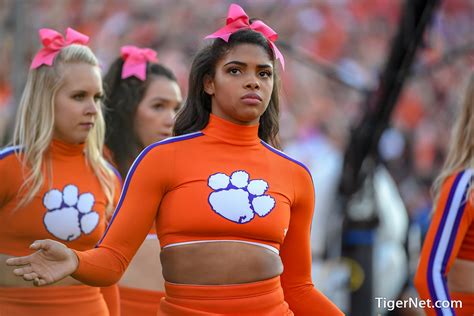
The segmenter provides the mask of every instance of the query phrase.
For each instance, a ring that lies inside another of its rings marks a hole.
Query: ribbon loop
[[[122,69],[121,78],[124,79],[133,76],[143,81],[146,79],[146,66],[147,62],[158,62],[156,51],[148,48],[140,48],[130,45],[121,47],[121,55],[124,62]]]
[[[260,33],[268,40],[271,47],[275,55],[276,59],[279,59],[281,63],[283,70],[285,64],[283,55],[281,53],[274,43],[278,38],[278,34],[271,28],[263,22],[259,20],[254,21],[250,24],[249,19],[243,8],[236,4],[231,4],[229,8],[225,26],[215,32],[211,34],[206,36],[205,39],[220,38],[227,42],[232,34],[242,29],[250,29]]]
[[[39,34],[43,47],[35,56],[29,69],[35,69],[43,65],[52,66],[54,59],[60,51],[64,47],[74,44],[78,44],[85,45],[89,42],[89,37],[71,28],[67,28],[66,35],[65,39],[62,34],[52,29],[43,28],[39,30]]]

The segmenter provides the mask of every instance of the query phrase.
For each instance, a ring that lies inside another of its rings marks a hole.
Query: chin
[[[87,141],[88,135],[86,136],[77,137],[75,140],[75,143],[80,144],[85,143]]]
[[[250,109],[250,111],[243,111],[239,113],[238,114],[236,118],[238,120],[242,122],[250,123],[251,122],[259,121],[261,115],[264,113],[255,109]]]

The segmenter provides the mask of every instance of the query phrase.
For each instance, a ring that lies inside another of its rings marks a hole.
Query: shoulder
[[[18,155],[22,153],[24,147],[20,146],[10,146],[4,148],[0,150],[0,163],[3,165],[7,163],[16,163],[20,162],[19,157]]]
[[[20,155],[22,151],[22,147],[16,146],[10,146],[12,147],[7,147],[0,150],[0,178],[7,181],[4,182],[12,184],[12,179],[22,179],[22,166],[21,159]]]
[[[121,175],[117,168],[116,168],[114,164],[111,163],[111,162],[106,159],[105,160],[106,164],[109,169],[114,173],[120,185],[124,184],[123,183],[123,180]]]
[[[260,142],[274,157],[280,161],[282,165],[289,168],[300,177],[307,178],[312,180],[311,174],[308,168],[304,164],[293,157],[287,154],[282,151],[275,148],[263,141]]]
[[[467,194],[471,190],[474,183],[474,171],[472,168],[468,168],[456,172],[447,177],[442,185],[440,193],[440,201],[444,201],[443,205],[444,204],[449,205],[456,205],[461,204],[468,199]]]
[[[205,135],[200,131],[196,132],[195,132],[178,136],[170,137],[158,142],[152,144],[145,148],[142,152],[143,153],[147,153],[151,151],[155,151],[168,150],[174,147],[176,147],[187,144],[191,141]]]
[[[453,173],[444,180],[443,187],[446,189],[466,189],[472,182],[474,178],[474,169],[470,168],[461,170],[458,171]]]
[[[181,147],[187,144],[193,140],[200,137],[204,135],[202,132],[196,132],[173,137],[170,137],[158,142],[156,142],[148,146],[139,154],[135,160],[134,165],[143,161],[158,160],[166,160],[169,158],[174,159],[174,154],[177,148]]]

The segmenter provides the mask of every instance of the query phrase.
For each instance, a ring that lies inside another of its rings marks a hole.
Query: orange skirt
[[[133,316],[137,315],[150,316],[156,316],[157,314],[161,298],[165,296],[164,292],[133,288],[119,286],[120,294],[121,316]]]
[[[66,315],[89,316],[110,316],[107,307],[99,288],[82,285],[77,285],[73,286],[54,286],[37,288],[19,287],[0,287],[0,316],[23,316],[27,315],[44,316],[62,316]]]
[[[279,276],[268,280],[251,283],[232,285],[218,285],[214,286],[200,285],[184,285],[165,282],[166,293],[165,298],[161,300],[158,313],[159,316],[214,316],[218,315],[235,316],[248,316],[252,315],[267,316],[290,316],[294,315],[289,309],[288,304],[284,301],[284,297]]]
[[[474,315],[474,294],[470,293],[450,292],[451,301],[455,301],[459,300],[462,301],[462,308],[454,308],[455,312],[456,310],[456,315],[463,316],[470,316]]]

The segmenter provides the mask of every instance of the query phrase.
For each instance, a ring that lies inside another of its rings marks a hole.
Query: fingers
[[[36,277],[33,281],[33,284],[36,286],[43,286],[48,284],[45,280],[37,277],[37,279]]]
[[[10,258],[6,260],[6,264],[10,266],[16,266],[27,265],[31,263],[31,256],[26,256],[22,257],[18,257]]]
[[[29,265],[27,265],[27,266],[19,268],[13,270],[13,273],[18,276],[22,276],[26,274],[28,274],[34,272],[32,267]]]
[[[31,281],[37,279],[39,279],[39,277],[37,273],[33,272],[32,273],[28,273],[23,275],[23,279],[27,281]]]
[[[36,240],[31,244],[29,248],[32,249],[37,250],[41,249],[48,250],[51,246],[50,241],[48,240]]]

